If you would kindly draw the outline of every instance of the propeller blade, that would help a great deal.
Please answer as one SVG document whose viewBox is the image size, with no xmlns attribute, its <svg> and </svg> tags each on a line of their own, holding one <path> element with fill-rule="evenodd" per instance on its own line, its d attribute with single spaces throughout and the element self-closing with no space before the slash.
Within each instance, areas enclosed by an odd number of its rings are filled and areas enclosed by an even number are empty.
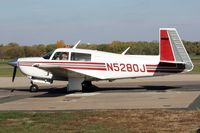
<svg viewBox="0 0 200 133">
<path fill-rule="evenodd" d="M 14 82 L 17 70 L 17 66 L 14 66 L 13 74 L 12 78 L 12 82 Z"/>
<path fill-rule="evenodd" d="M 18 58 L 16 58 L 8 62 L 8 64 L 14 67 L 17 66 L 18 60 Z"/>
<path fill-rule="evenodd" d="M 14 82 L 17 70 L 18 64 L 18 58 L 16 58 L 8 62 L 8 64 L 14 67 L 12 78 L 12 82 Z"/>
</svg>

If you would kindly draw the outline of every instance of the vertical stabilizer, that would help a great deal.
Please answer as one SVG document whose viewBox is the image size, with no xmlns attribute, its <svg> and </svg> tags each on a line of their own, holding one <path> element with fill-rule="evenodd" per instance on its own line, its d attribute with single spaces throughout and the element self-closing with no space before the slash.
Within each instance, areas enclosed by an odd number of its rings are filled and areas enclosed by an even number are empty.
<svg viewBox="0 0 200 133">
<path fill-rule="evenodd" d="M 191 71 L 193 68 L 193 64 L 182 42 L 180 38 L 176 29 L 174 28 L 161 28 L 160 31 L 160 61 L 163 62 L 180 63 L 186 64 L 185 65 L 185 70 L 187 71 Z"/>
</svg>

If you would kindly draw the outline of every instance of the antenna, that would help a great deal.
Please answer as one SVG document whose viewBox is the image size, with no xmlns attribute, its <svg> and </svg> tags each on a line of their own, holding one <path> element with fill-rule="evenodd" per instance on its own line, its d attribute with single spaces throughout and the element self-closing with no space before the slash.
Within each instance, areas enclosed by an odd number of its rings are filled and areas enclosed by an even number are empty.
<svg viewBox="0 0 200 133">
<path fill-rule="evenodd" d="M 73 49 L 77 49 L 75 48 L 80 44 L 81 40 L 79 40 L 73 47 Z"/>
<path fill-rule="evenodd" d="M 123 55 L 125 55 L 130 48 L 129 46 L 122 54 Z"/>
</svg>

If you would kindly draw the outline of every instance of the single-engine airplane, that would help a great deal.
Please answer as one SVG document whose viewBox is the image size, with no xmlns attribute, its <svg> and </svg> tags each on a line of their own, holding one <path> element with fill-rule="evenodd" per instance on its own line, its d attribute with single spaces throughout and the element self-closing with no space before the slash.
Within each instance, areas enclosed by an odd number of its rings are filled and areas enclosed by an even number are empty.
<svg viewBox="0 0 200 133">
<path fill-rule="evenodd" d="M 12 81 L 14 81 L 16 73 L 17 67 L 29 78 L 31 82 L 30 91 L 34 92 L 38 91 L 39 87 L 36 83 L 46 83 L 51 84 L 55 80 L 64 80 L 68 81 L 67 91 L 80 91 L 88 88 L 92 85 L 92 81 L 101 80 L 108 80 L 110 81 L 118 79 L 134 78 L 156 76 L 166 75 L 178 73 L 188 72 L 193 69 L 193 64 L 175 28 L 160 28 L 160 39 L 159 43 L 160 47 L 160 51 L 159 55 L 125 55 L 129 48 L 128 48 L 121 54 L 112 53 L 93 50 L 80 49 L 76 48 L 78 46 L 79 42 L 72 48 L 59 48 L 49 53 L 42 57 L 20 58 L 9 62 L 10 65 L 14 66 Z"/>
</svg>

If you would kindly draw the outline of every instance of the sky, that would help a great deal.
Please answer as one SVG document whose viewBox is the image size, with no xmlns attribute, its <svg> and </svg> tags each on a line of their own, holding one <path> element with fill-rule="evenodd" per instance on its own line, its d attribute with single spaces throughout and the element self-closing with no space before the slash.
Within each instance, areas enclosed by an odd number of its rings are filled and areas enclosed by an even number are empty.
<svg viewBox="0 0 200 133">
<path fill-rule="evenodd" d="M 159 39 L 159 28 L 164 27 L 173 28 L 177 28 L 179 34 L 183 40 L 196 41 L 200 41 L 200 0 L 0 0 L 0 44 L 4 43 L 15 42 L 22 45 L 43 44 L 47 44 L 54 43 L 58 40 L 63 40 L 69 44 L 73 44 L 80 40 L 84 43 L 110 43 L 115 40 L 122 41 L 155 41 Z"/>
</svg>

